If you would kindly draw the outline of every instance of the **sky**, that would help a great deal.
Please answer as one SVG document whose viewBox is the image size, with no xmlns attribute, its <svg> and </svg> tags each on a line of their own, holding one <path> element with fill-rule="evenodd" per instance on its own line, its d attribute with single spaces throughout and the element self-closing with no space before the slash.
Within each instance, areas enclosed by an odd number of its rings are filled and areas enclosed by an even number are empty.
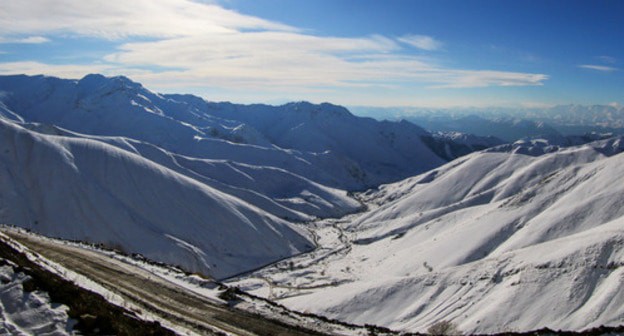
<svg viewBox="0 0 624 336">
<path fill-rule="evenodd" d="M 39 74 L 78 79 L 89 73 L 101 73 L 108 76 L 124 75 L 155 91 L 165 93 L 192 93 L 213 101 L 280 104 L 290 101 L 330 102 L 350 106 L 405 106 L 428 107 L 509 106 L 539 107 L 560 104 L 624 104 L 624 1 L 472 0 L 136 0 L 129 1 L 109 0 L 0 0 L 0 74 Z"/>
</svg>

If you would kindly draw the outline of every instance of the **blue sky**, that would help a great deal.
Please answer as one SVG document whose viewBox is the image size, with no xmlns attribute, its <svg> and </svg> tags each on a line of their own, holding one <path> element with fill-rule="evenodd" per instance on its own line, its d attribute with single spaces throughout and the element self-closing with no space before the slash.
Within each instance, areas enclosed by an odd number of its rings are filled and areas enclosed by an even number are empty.
<svg viewBox="0 0 624 336">
<path fill-rule="evenodd" d="M 346 105 L 387 106 L 537 106 L 559 104 L 597 104 L 624 103 L 624 25 L 621 21 L 624 5 L 622 1 L 528 1 L 308 0 L 240 0 L 204 1 L 177 0 L 93 1 L 0 0 L 0 74 L 27 73 L 79 78 L 88 73 L 98 72 L 107 75 L 125 75 L 158 92 L 194 93 L 216 101 L 281 103 L 293 100 L 326 101 Z"/>
</svg>

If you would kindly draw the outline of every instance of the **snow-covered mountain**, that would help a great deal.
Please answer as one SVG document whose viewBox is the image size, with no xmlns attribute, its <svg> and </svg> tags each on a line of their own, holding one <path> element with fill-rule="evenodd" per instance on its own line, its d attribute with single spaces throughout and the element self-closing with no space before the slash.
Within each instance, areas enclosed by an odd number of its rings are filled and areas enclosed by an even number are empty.
<svg viewBox="0 0 624 336">
<path fill-rule="evenodd" d="M 342 107 L 329 104 L 292 103 L 280 106 L 215 103 L 190 95 L 159 95 L 124 77 L 90 75 L 75 81 L 42 76 L 0 76 L 0 222 L 24 227 L 51 236 L 99 243 L 217 277 L 224 278 L 277 262 L 231 282 L 244 289 L 294 308 L 361 324 L 377 324 L 400 330 L 425 331 L 433 324 L 446 319 L 465 332 L 527 331 L 542 328 L 581 330 L 595 326 L 624 324 L 624 187 L 621 182 L 624 177 L 624 138 L 565 137 L 544 123 L 507 119 L 484 124 L 482 119 L 467 120 L 477 127 L 497 127 L 507 135 L 518 130 L 541 136 L 502 145 L 500 140 L 457 133 L 432 134 L 409 122 L 382 122 L 355 116 Z M 360 190 L 376 187 L 354 199 L 346 190 Z"/>
<path fill-rule="evenodd" d="M 613 128 L 620 129 L 624 128 L 624 106 L 618 104 L 606 105 L 577 105 L 572 104 L 568 105 L 558 105 L 544 109 L 531 109 L 522 111 L 525 116 L 541 120 L 547 120 L 554 125 L 561 126 L 570 126 L 574 125 L 585 126 L 599 126 L 607 128 Z"/>
<path fill-rule="evenodd" d="M 545 327 L 579 331 L 599 325 L 624 325 L 624 186 L 621 182 L 624 178 L 624 138 L 614 138 L 538 156 L 523 155 L 511 152 L 479 152 L 468 155 L 427 173 L 393 184 L 383 186 L 365 195 L 371 211 L 343 220 L 341 226 L 331 222 L 317 233 L 329 251 L 308 254 L 290 260 L 291 268 L 278 265 L 235 282 L 260 295 L 269 296 L 292 308 L 319 313 L 356 323 L 378 324 L 400 330 L 425 331 L 433 324 L 445 320 L 452 322 L 463 332 L 484 333 L 533 330 Z"/>
<path fill-rule="evenodd" d="M 162 95 L 152 92 L 124 77 L 107 78 L 100 75 L 89 75 L 79 80 L 70 80 L 41 76 L 0 76 L 0 89 L 3 115 L 14 120 L 16 115 L 24 121 L 50 124 L 82 134 L 125 137 L 152 144 L 170 152 L 195 158 L 225 160 L 257 166 L 277 167 L 327 186 L 345 189 L 359 189 L 399 180 L 441 165 L 446 162 L 423 143 L 420 137 L 429 133 L 412 124 L 383 122 L 354 116 L 342 107 L 326 104 L 293 103 L 280 106 L 256 105 L 239 105 L 227 103 L 210 103 L 198 97 L 187 95 Z"/>
<path fill-rule="evenodd" d="M 279 106 L 210 103 L 195 96 L 157 94 L 124 77 L 107 78 L 100 75 L 90 75 L 77 81 L 43 76 L 0 76 L 0 117 L 5 149 L 2 157 L 3 171 L 0 189 L 0 220 L 53 236 L 102 243 L 219 277 L 235 274 L 311 248 L 306 230 L 291 225 L 288 221 L 310 221 L 317 217 L 338 217 L 358 210 L 362 205 L 339 188 L 361 189 L 371 184 L 395 180 L 445 163 L 420 138 L 428 133 L 409 123 L 382 123 L 353 116 L 343 108 L 328 104 L 295 103 Z"/>
<path fill-rule="evenodd" d="M 183 266 L 187 270 L 202 272 L 217 277 L 224 277 L 311 249 L 313 245 L 306 232 L 241 200 L 137 155 L 99 141 L 41 134 L 26 129 L 13 122 L 0 119 L 0 222 L 24 227 L 50 236 L 99 243 L 133 253 L 140 253 L 153 259 Z"/>
</svg>

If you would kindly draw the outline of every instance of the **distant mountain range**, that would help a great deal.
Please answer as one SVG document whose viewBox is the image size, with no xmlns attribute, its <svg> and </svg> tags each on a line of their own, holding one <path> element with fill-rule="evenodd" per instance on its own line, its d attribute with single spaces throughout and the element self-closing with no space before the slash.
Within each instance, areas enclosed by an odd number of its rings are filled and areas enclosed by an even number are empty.
<svg viewBox="0 0 624 336">
<path fill-rule="evenodd" d="M 559 105 L 554 107 L 540 108 L 452 108 L 444 109 L 352 107 L 356 114 L 380 119 L 395 120 L 405 119 L 415 123 L 430 131 L 460 132 L 482 136 L 494 136 L 509 142 L 525 138 L 534 138 L 545 137 L 549 139 L 571 135 L 583 135 L 587 133 L 603 133 L 624 134 L 624 107 L 607 105 L 594 105 L 590 106 L 576 105 Z"/>
</svg>

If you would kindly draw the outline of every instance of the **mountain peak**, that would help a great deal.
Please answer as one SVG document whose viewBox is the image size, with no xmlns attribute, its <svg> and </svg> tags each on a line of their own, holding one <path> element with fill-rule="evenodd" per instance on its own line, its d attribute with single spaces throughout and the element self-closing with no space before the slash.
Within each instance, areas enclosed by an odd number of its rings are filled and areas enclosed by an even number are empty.
<svg viewBox="0 0 624 336">
<path fill-rule="evenodd" d="M 290 111 L 310 113 L 310 114 L 315 115 L 321 113 L 326 116 L 329 115 L 343 117 L 348 117 L 353 116 L 345 107 L 325 102 L 319 104 L 315 104 L 305 101 L 301 101 L 297 102 L 291 102 L 284 105 L 283 106 L 286 110 Z"/>
<path fill-rule="evenodd" d="M 106 77 L 106 76 L 99 74 L 88 74 L 79 80 L 78 84 L 83 90 L 88 91 L 96 90 L 105 87 L 109 89 L 117 90 L 124 89 L 135 89 L 133 90 L 144 88 L 141 84 L 133 81 L 127 77 L 123 76 Z"/>
</svg>

